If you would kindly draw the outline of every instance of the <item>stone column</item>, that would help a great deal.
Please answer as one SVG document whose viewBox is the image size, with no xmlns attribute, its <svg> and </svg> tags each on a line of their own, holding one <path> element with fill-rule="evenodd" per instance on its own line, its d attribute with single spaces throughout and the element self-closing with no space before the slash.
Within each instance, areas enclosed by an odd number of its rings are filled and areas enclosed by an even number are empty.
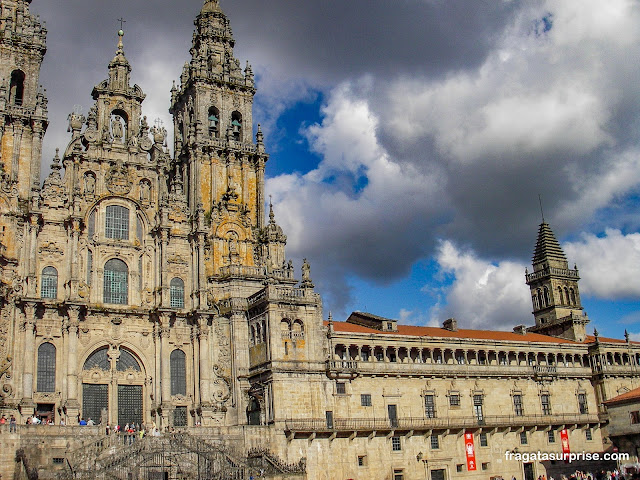
<svg viewBox="0 0 640 480">
<path fill-rule="evenodd" d="M 28 289 L 27 294 L 32 297 L 38 297 L 36 277 L 37 279 L 36 265 L 37 251 L 37 235 L 40 227 L 39 224 L 39 216 L 36 214 L 32 214 L 29 219 L 29 231 L 28 237 L 29 245 L 29 263 L 27 275 L 28 275 Z"/>
<path fill-rule="evenodd" d="M 201 404 L 209 404 L 211 401 L 209 390 L 209 385 L 211 381 L 211 369 L 209 340 L 210 338 L 209 331 L 209 327 L 206 320 L 200 324 L 199 335 L 199 354 L 200 397 Z"/>
<path fill-rule="evenodd" d="M 68 356 L 66 364 L 67 368 L 67 399 L 65 404 L 66 412 L 68 419 L 68 424 L 72 425 L 77 424 L 77 419 L 80 412 L 80 405 L 78 399 L 78 380 L 77 347 L 79 328 L 79 307 L 71 306 L 68 310 L 69 321 L 68 324 Z"/>
<path fill-rule="evenodd" d="M 169 424 L 168 420 L 171 408 L 170 371 L 170 354 L 169 337 L 170 333 L 169 322 L 169 316 L 163 315 L 160 329 L 161 349 L 161 393 L 163 426 L 168 426 Z"/>
<path fill-rule="evenodd" d="M 264 187 L 265 163 L 264 158 L 260 157 L 257 163 L 256 171 L 257 177 L 257 190 L 256 194 L 257 222 L 258 229 L 264 228 L 265 216 L 264 205 L 265 201 L 264 196 Z"/>
<path fill-rule="evenodd" d="M 168 228 L 162 228 L 161 233 L 161 243 L 160 266 L 159 278 L 161 287 L 161 297 L 159 303 L 160 306 L 169 306 L 169 291 L 166 276 L 168 271 L 167 266 L 167 253 L 169 232 Z"/>
<path fill-rule="evenodd" d="M 15 123 L 13 125 L 14 133 L 12 158 L 11 171 L 11 181 L 18 181 L 18 176 L 19 162 L 21 147 L 23 132 L 23 128 L 21 124 Z M 26 185 L 27 189 L 26 191 L 27 195 L 31 185 Z"/>
<path fill-rule="evenodd" d="M 34 415 L 35 410 L 35 404 L 33 400 L 34 374 L 35 343 L 36 331 L 36 320 L 35 315 L 36 307 L 36 303 L 29 303 L 25 305 L 25 318 L 22 327 L 24 334 L 24 356 L 22 384 L 23 396 L 20 407 L 23 418 Z"/>
<path fill-rule="evenodd" d="M 36 121 L 33 124 L 32 147 L 32 158 L 38 160 L 30 164 L 31 172 L 31 180 L 30 178 L 31 185 L 40 185 L 40 174 L 41 166 L 40 161 L 42 150 L 42 143 L 44 132 L 40 123 Z"/>
<path fill-rule="evenodd" d="M 193 404 L 200 404 L 200 376 L 199 372 L 200 368 L 200 345 L 198 331 L 198 326 L 194 325 L 191 328 L 192 363 L 193 395 Z"/>
<path fill-rule="evenodd" d="M 250 386 L 248 380 L 249 364 L 248 347 L 248 327 L 246 315 L 247 303 L 246 298 L 232 298 L 231 301 L 233 312 L 231 316 L 231 339 L 230 343 L 231 355 L 231 363 L 232 399 L 233 405 L 235 406 L 236 420 L 239 424 L 246 424 L 246 415 L 247 399 L 245 393 L 249 390 Z"/>
</svg>

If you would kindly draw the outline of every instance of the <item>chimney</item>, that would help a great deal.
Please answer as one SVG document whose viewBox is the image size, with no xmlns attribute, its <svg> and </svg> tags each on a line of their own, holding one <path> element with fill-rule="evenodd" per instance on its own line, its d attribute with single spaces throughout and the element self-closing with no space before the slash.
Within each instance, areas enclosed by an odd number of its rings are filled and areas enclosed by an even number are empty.
<svg viewBox="0 0 640 480">
<path fill-rule="evenodd" d="M 455 318 L 449 318 L 443 322 L 443 328 L 450 331 L 454 331 L 454 332 L 458 330 L 457 321 Z"/>
</svg>

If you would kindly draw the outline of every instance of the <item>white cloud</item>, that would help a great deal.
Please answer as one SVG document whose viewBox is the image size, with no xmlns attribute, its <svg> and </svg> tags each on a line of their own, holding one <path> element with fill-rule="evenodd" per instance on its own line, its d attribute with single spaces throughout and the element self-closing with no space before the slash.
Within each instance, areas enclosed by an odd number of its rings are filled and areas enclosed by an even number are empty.
<svg viewBox="0 0 640 480">
<path fill-rule="evenodd" d="M 619 230 L 608 229 L 602 237 L 587 233 L 583 234 L 580 241 L 564 243 L 563 247 L 570 261 L 577 263 L 581 274 L 580 287 L 581 293 L 595 297 L 610 299 L 618 299 L 627 298 L 640 299 L 640 233 L 634 233 L 623 235 Z"/>
<path fill-rule="evenodd" d="M 475 328 L 510 329 L 519 324 L 528 324 L 532 323 L 530 297 L 524 279 L 525 266 L 515 262 L 505 261 L 494 263 L 482 259 L 470 251 L 462 251 L 450 241 L 443 241 L 439 246 L 436 258 L 442 271 L 455 275 L 455 279 L 447 291 L 445 304 L 436 306 L 432 314 L 432 323 L 440 323 L 446 317 L 456 317 L 460 328 Z"/>
</svg>

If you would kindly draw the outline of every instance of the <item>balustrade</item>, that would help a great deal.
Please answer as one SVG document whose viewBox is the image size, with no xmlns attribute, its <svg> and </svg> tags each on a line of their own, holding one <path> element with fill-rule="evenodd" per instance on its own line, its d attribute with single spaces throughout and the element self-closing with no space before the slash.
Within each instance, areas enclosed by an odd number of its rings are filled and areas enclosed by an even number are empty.
<svg viewBox="0 0 640 480">
<path fill-rule="evenodd" d="M 483 427 L 517 427 L 565 425 L 580 425 L 601 423 L 598 414 L 559 414 L 557 415 L 526 415 L 520 416 L 508 415 L 485 416 L 480 420 L 474 416 L 433 418 L 417 417 L 396 418 L 393 422 L 388 418 L 334 418 L 330 427 L 325 419 L 289 419 L 285 421 L 285 430 L 292 432 L 348 431 L 409 430 L 423 430 Z"/>
</svg>

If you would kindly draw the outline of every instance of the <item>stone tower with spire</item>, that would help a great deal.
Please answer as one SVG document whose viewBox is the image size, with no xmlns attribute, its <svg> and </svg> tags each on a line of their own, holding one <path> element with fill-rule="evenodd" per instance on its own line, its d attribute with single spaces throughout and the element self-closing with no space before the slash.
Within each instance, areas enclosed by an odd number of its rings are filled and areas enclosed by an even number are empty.
<svg viewBox="0 0 640 480">
<path fill-rule="evenodd" d="M 577 267 L 570 269 L 565 255 L 548 223 L 543 221 L 540 225 L 533 257 L 533 273 L 526 272 L 526 281 L 530 288 L 535 320 L 535 325 L 527 330 L 534 332 L 582 342 L 586 337 L 586 325 L 589 321 L 581 305 L 578 286 L 579 274 Z"/>
<path fill-rule="evenodd" d="M 231 276 L 243 280 L 249 291 L 255 288 L 255 281 L 262 283 L 264 270 L 268 265 L 260 239 L 270 237 L 263 231 L 265 224 L 264 171 L 268 156 L 265 152 L 262 133 L 259 128 L 254 140 L 252 124 L 252 110 L 255 85 L 251 66 L 242 69 L 232 50 L 235 44 L 229 21 L 221 9 L 217 0 L 207 0 L 196 19 L 189 63 L 185 64 L 178 86 L 172 87 L 171 111 L 174 121 L 176 159 L 171 176 L 183 178 L 190 212 L 194 213 L 201 207 L 207 220 L 207 232 L 213 240 L 204 255 L 202 275 L 220 281 Z M 277 276 L 288 278 L 288 272 L 279 265 L 270 272 Z"/>
</svg>

